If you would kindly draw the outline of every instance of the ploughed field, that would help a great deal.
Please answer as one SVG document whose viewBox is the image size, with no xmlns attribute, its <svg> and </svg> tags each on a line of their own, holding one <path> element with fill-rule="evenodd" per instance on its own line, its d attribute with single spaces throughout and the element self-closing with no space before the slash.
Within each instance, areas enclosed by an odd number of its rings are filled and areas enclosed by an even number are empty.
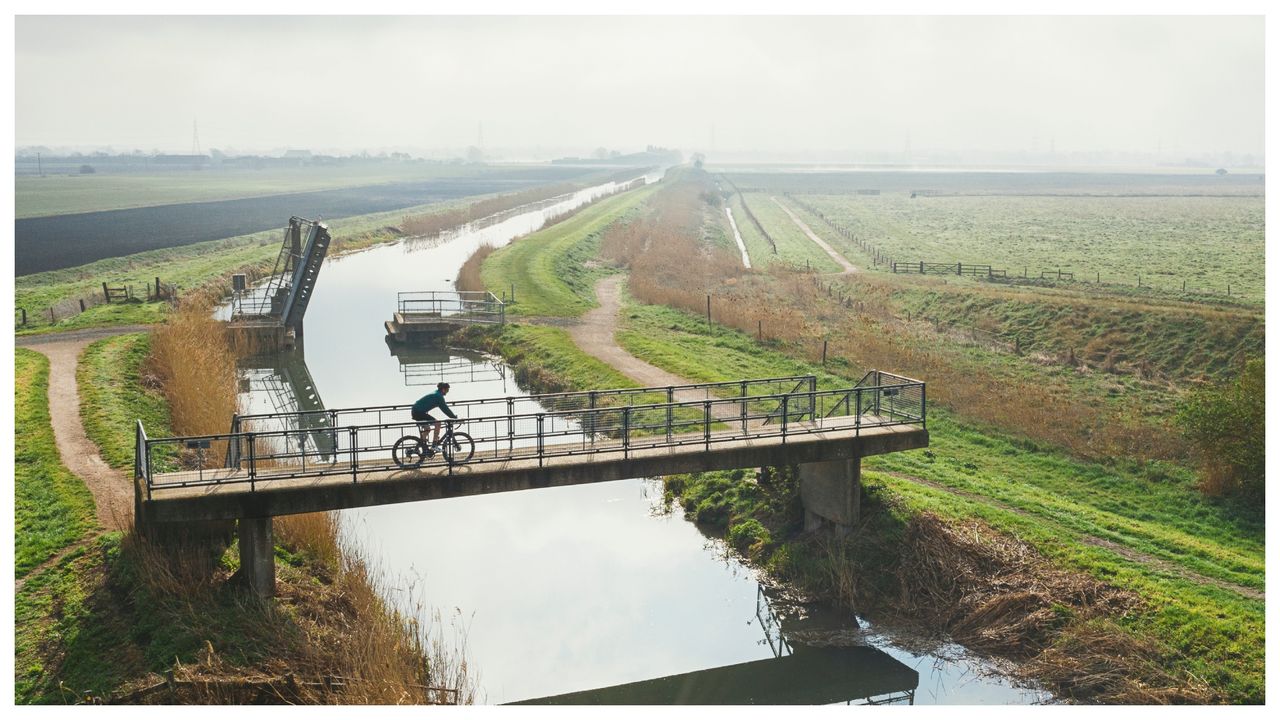
<svg viewBox="0 0 1280 720">
<path fill-rule="evenodd" d="M 591 169 L 549 166 L 533 168 L 508 168 L 473 177 L 447 178 L 218 201 L 190 203 L 20 219 L 15 222 L 15 272 L 17 276 L 81 265 L 100 259 L 253 233 L 282 227 L 292 215 L 316 219 L 339 218 L 387 211 L 478 195 L 512 191 L 571 179 L 590 173 Z"/>
</svg>

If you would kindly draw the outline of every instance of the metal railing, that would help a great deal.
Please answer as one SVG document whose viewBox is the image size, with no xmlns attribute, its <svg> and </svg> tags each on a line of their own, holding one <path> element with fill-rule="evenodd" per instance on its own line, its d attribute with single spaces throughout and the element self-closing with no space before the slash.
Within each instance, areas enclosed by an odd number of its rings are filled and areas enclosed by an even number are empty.
<svg viewBox="0 0 1280 720">
<path fill-rule="evenodd" d="M 856 387 L 819 391 L 806 379 L 792 391 L 717 397 L 710 391 L 780 381 L 775 379 L 653 388 L 596 391 L 516 398 L 495 398 L 453 404 L 471 410 L 462 428 L 475 439 L 476 453 L 469 465 L 534 460 L 540 468 L 550 458 L 609 453 L 630 457 L 635 452 L 658 448 L 699 447 L 709 451 L 715 444 L 747 439 L 779 438 L 844 429 L 860 434 L 862 429 L 925 424 L 925 383 L 874 370 Z M 252 416 L 237 418 L 242 431 L 216 435 L 147 439 L 139 424 L 139 453 L 134 469 L 146 480 L 148 499 L 155 489 L 245 483 L 254 491 L 259 483 L 289 478 L 349 475 L 357 483 L 360 473 L 398 469 L 390 455 L 397 438 L 418 433 L 417 424 L 407 417 L 409 405 L 394 408 L 348 409 L 329 413 L 400 413 L 396 420 L 362 424 L 330 425 L 323 452 L 305 439 L 316 431 L 243 429 L 252 425 Z M 578 407 L 524 411 L 516 407 L 537 397 L 572 401 Z M 640 393 L 656 391 L 674 399 L 662 402 L 619 403 L 619 398 L 641 398 Z M 678 391 L 699 388 L 707 393 L 703 399 L 677 400 Z M 491 415 L 475 409 L 502 409 Z M 218 461 L 225 449 L 226 467 Z M 602 398 L 613 398 L 613 404 L 601 403 Z"/>
<path fill-rule="evenodd" d="M 505 303 L 490 292 L 484 291 L 417 291 L 415 292 L 400 292 L 397 296 L 397 311 L 408 320 L 426 317 L 447 319 L 451 321 L 480 324 L 496 324 L 501 325 L 505 323 Z"/>
</svg>

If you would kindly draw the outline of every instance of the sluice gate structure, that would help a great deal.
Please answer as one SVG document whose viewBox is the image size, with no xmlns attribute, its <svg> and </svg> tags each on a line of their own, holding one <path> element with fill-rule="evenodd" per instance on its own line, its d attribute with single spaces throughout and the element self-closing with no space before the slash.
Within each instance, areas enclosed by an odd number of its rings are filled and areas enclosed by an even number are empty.
<svg viewBox="0 0 1280 720">
<path fill-rule="evenodd" d="M 258 287 L 249 288 L 244 275 L 234 275 L 229 324 L 232 329 L 278 348 L 289 348 L 301 343 L 303 335 L 303 318 L 314 293 L 320 270 L 331 241 L 327 226 L 322 223 L 294 216 L 290 218 L 273 271 L 267 282 Z"/>
<path fill-rule="evenodd" d="M 450 404 L 475 442 L 475 455 L 464 465 L 437 460 L 409 470 L 398 466 L 390 452 L 400 437 L 419 433 L 407 405 L 383 406 L 237 416 L 228 434 L 150 439 L 140 421 L 136 424 L 135 483 L 137 521 L 146 527 L 221 520 L 238 520 L 242 570 L 259 595 L 270 596 L 275 588 L 271 518 L 284 515 L 572 485 L 689 472 L 783 465 L 798 466 L 806 528 L 831 523 L 847 528 L 858 521 L 861 457 L 927 447 L 926 388 L 921 381 L 873 370 L 854 386 L 820 391 L 813 376 L 465 400 Z"/>
</svg>

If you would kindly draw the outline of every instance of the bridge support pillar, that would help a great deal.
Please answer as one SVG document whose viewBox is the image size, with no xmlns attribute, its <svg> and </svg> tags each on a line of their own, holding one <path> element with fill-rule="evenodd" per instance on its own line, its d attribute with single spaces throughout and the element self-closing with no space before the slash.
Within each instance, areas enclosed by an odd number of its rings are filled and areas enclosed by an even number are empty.
<svg viewBox="0 0 1280 720">
<path fill-rule="evenodd" d="M 815 530 L 828 521 L 847 530 L 858 522 L 861 495 L 860 456 L 855 458 L 799 464 L 800 493 L 805 515 L 805 531 Z"/>
<path fill-rule="evenodd" d="M 274 545 L 272 517 L 262 518 L 243 518 L 238 521 L 239 551 L 241 567 L 240 571 L 242 579 L 255 594 L 262 598 L 274 597 L 275 587 Z"/>
</svg>

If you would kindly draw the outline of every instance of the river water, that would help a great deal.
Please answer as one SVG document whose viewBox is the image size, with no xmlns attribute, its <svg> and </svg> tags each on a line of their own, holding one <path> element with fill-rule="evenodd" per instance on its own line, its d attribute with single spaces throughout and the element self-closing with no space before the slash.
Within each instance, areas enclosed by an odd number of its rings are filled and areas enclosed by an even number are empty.
<svg viewBox="0 0 1280 720">
<path fill-rule="evenodd" d="M 1014 686 L 956 648 L 937 654 L 909 652 L 894 639 L 835 609 L 784 603 L 765 590 L 755 572 L 673 510 L 663 509 L 658 481 L 632 480 L 342 511 L 344 531 L 390 582 L 391 601 L 410 610 L 438 609 L 448 634 L 464 635 L 469 665 L 485 703 L 504 703 L 572 693 L 574 702 L 860 702 L 866 699 L 923 704 L 1028 703 L 1049 701 L 1046 693 Z M 391 318 L 399 291 L 449 290 L 462 262 L 484 242 L 498 246 L 541 227 L 545 220 L 617 189 L 611 184 L 513 211 L 429 241 L 412 239 L 326 260 L 305 320 L 304 352 L 242 370 L 242 409 L 254 412 L 321 406 L 333 408 L 409 403 L 446 378 L 453 384 L 449 400 L 527 394 L 498 359 L 464 351 L 393 351 L 384 338 L 383 321 Z M 918 680 L 902 683 L 905 668 L 918 672 Z M 833 643 L 846 649 L 815 648 Z"/>
</svg>

